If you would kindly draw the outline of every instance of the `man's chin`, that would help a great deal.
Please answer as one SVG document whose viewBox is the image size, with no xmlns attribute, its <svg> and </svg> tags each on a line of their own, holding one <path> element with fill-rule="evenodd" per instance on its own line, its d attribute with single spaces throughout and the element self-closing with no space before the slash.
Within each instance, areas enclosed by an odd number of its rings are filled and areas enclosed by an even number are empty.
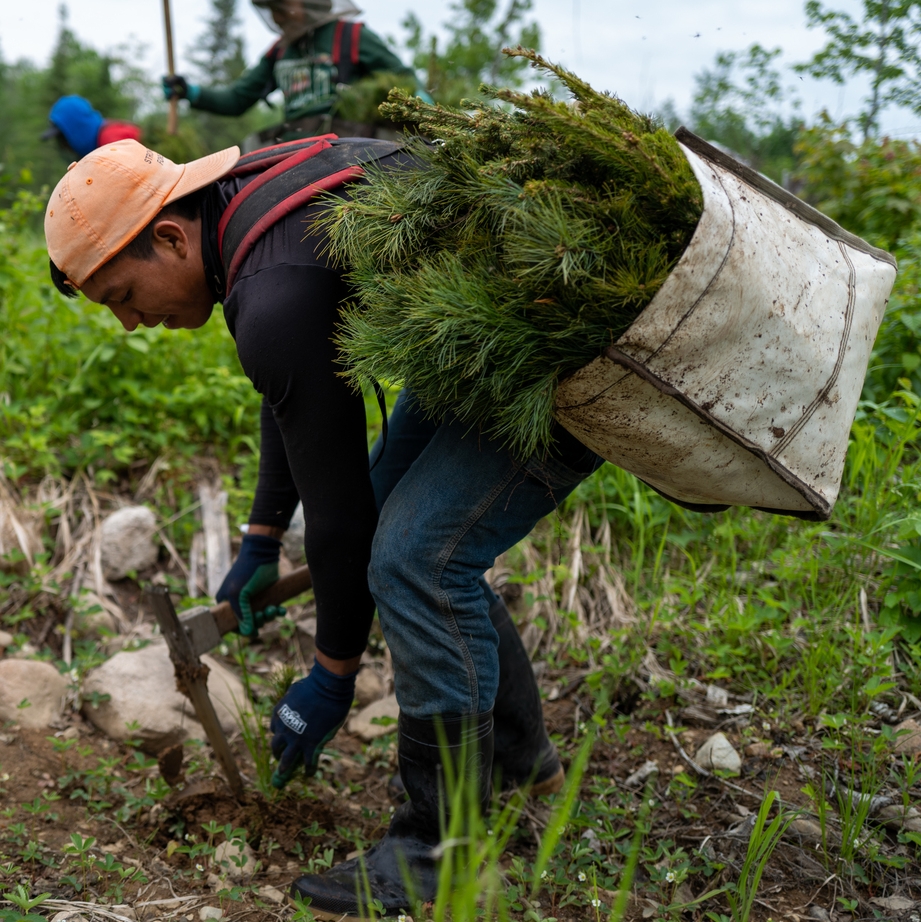
<svg viewBox="0 0 921 922">
<path fill-rule="evenodd" d="M 206 324 L 210 318 L 213 311 L 213 306 L 209 306 L 208 309 L 185 316 L 169 315 L 162 321 L 162 325 L 170 330 L 183 329 L 193 330 L 200 328 Z"/>
</svg>

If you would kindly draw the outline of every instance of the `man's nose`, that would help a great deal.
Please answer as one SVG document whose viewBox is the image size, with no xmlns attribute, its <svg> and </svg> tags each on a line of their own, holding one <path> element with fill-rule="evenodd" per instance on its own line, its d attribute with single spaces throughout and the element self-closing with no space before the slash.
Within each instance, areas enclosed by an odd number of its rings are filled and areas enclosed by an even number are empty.
<svg viewBox="0 0 921 922">
<path fill-rule="evenodd" d="M 130 309 L 110 307 L 110 309 L 122 325 L 126 331 L 131 332 L 135 331 L 141 321 L 140 312 Z"/>
</svg>

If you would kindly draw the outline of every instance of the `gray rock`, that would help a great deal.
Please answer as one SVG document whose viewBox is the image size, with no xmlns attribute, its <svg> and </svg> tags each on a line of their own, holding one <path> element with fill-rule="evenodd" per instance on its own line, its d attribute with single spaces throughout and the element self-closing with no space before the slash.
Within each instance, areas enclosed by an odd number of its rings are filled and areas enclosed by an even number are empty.
<svg viewBox="0 0 921 922">
<path fill-rule="evenodd" d="M 77 618 L 77 629 L 80 637 L 98 637 L 104 634 L 110 636 L 118 635 L 118 625 L 113 615 L 104 608 L 96 595 L 89 592 L 84 599 L 91 610 L 85 611 Z"/>
<path fill-rule="evenodd" d="M 895 744 L 895 752 L 901 754 L 907 754 L 912 755 L 921 753 L 921 725 L 917 720 L 909 719 L 902 722 L 895 727 L 897 736 Z"/>
<path fill-rule="evenodd" d="M 0 654 L 7 647 L 11 646 L 14 641 L 13 635 L 0 629 Z"/>
<path fill-rule="evenodd" d="M 892 896 L 894 897 L 886 897 L 874 898 L 870 900 L 871 904 L 887 912 L 895 912 L 899 913 L 908 912 L 914 909 L 921 907 L 921 903 L 904 897 Z"/>
<path fill-rule="evenodd" d="M 384 725 L 371 722 L 375 719 L 384 718 L 399 719 L 399 707 L 395 695 L 390 695 L 367 706 L 349 720 L 348 727 L 349 732 L 368 742 L 394 731 L 396 727 L 395 723 L 388 723 Z"/>
<path fill-rule="evenodd" d="M 123 579 L 129 572 L 147 569 L 157 562 L 158 546 L 155 542 L 156 518 L 152 510 L 145 506 L 129 506 L 118 510 L 106 518 L 101 527 L 101 561 L 105 577 L 110 580 Z"/>
<path fill-rule="evenodd" d="M 735 774 L 740 772 L 742 763 L 740 756 L 723 733 L 716 733 L 709 738 L 698 750 L 695 756 L 695 761 L 703 768 L 710 770 L 726 771 Z"/>
<path fill-rule="evenodd" d="M 233 839 L 221 843 L 216 847 L 212 863 L 218 868 L 220 873 L 225 874 L 232 880 L 239 881 L 250 878 L 255 871 L 256 863 L 256 857 L 251 847 L 244 841 L 237 839 Z"/>
<path fill-rule="evenodd" d="M 272 886 L 267 885 L 259 888 L 258 892 L 259 896 L 272 902 L 280 905 L 284 903 L 286 898 L 284 893 Z"/>
<path fill-rule="evenodd" d="M 360 707 L 365 707 L 383 698 L 385 693 L 385 687 L 383 678 L 374 668 L 364 667 L 358 674 L 355 685 L 355 697 Z"/>
<path fill-rule="evenodd" d="M 289 525 L 282 539 L 285 556 L 293 563 L 297 564 L 306 562 L 304 546 L 305 534 L 305 519 L 302 505 L 299 501 Z"/>
<path fill-rule="evenodd" d="M 817 920 L 817 922 L 832 922 L 832 918 L 828 910 L 817 905 L 809 906 L 806 916 L 809 919 Z"/>
<path fill-rule="evenodd" d="M 176 689 L 173 666 L 164 641 L 158 641 L 138 650 L 119 652 L 101 666 L 89 673 L 84 683 L 84 715 L 101 730 L 115 740 L 138 739 L 146 752 L 154 753 L 190 738 L 205 739 L 204 730 L 195 718 L 194 710 L 189 700 Z M 230 734 L 239 726 L 238 707 L 245 707 L 247 699 L 242 683 L 237 676 L 221 663 L 206 655 L 200 659 L 209 669 L 208 690 L 223 728 Z M 92 705 L 93 696 L 110 696 L 96 707 Z"/>
<path fill-rule="evenodd" d="M 914 807 L 905 808 L 901 805 L 893 804 L 882 807 L 878 814 L 884 825 L 890 829 L 914 832 L 921 832 L 921 813 Z"/>
<path fill-rule="evenodd" d="M 200 908 L 198 915 L 201 922 L 206 922 L 206 920 L 218 920 L 223 918 L 223 912 L 220 907 L 208 906 Z"/>
<path fill-rule="evenodd" d="M 70 684 L 68 678 L 62 675 L 50 664 L 35 660 L 10 658 L 0 660 L 0 723 L 12 721 L 25 728 L 41 729 L 49 727 L 61 717 L 62 702 Z M 29 702 L 26 706 L 20 707 L 24 702 Z"/>
<path fill-rule="evenodd" d="M 628 787 L 638 787 L 644 784 L 650 776 L 659 772 L 659 767 L 656 761 L 647 760 L 644 764 L 625 779 L 624 784 Z"/>
</svg>

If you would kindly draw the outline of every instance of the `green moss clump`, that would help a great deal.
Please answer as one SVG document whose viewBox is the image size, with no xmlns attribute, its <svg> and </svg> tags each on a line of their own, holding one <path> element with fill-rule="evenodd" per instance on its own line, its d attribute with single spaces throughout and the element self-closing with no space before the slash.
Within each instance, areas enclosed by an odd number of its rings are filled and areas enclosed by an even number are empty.
<svg viewBox="0 0 921 922">
<path fill-rule="evenodd" d="M 419 169 L 373 173 L 372 183 L 354 187 L 352 200 L 335 204 L 322 220 L 334 256 L 347 266 L 358 296 L 345 312 L 339 340 L 352 380 L 381 379 L 411 387 L 426 412 L 436 419 L 451 415 L 498 438 L 522 455 L 549 448 L 557 382 L 593 359 L 625 331 L 657 292 L 688 245 L 702 211 L 702 192 L 676 141 L 661 125 L 528 50 L 506 50 L 559 79 L 575 99 L 560 102 L 543 92 L 529 94 L 484 87 L 485 95 L 501 104 L 465 112 L 427 104 L 404 93 L 394 92 L 381 111 L 396 121 L 412 124 L 435 144 L 414 140 L 410 147 Z"/>
</svg>

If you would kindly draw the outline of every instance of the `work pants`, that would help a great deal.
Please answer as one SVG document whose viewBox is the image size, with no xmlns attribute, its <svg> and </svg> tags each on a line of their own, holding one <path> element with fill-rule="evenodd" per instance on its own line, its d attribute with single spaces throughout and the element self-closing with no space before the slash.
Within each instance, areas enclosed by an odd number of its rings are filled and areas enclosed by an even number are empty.
<svg viewBox="0 0 921 922">
<path fill-rule="evenodd" d="M 393 661 L 395 692 L 402 711 L 413 718 L 477 715 L 491 710 L 498 686 L 498 636 L 489 619 L 489 608 L 495 597 L 482 577 L 497 557 L 528 535 L 540 519 L 552 512 L 573 489 L 600 466 L 603 460 L 557 425 L 554 450 L 546 457 L 519 460 L 496 442 L 454 420 L 437 425 L 423 420 L 410 394 L 403 391 L 391 416 L 387 441 L 381 459 L 381 439 L 372 450 L 372 480 L 381 514 L 372 549 L 369 583 Z"/>
</svg>

